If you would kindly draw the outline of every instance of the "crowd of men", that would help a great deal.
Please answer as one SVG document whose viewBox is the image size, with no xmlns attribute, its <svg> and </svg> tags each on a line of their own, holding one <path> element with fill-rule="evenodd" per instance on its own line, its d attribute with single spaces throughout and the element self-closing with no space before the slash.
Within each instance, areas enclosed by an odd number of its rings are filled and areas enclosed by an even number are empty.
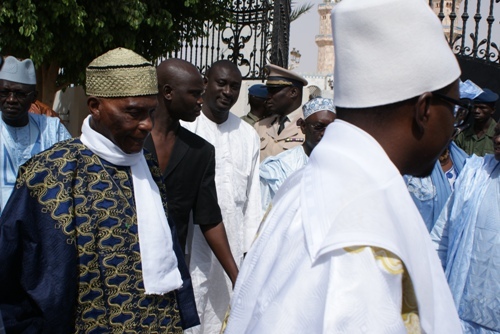
<svg viewBox="0 0 500 334">
<path fill-rule="evenodd" d="M 459 66 L 443 34 L 440 21 L 423 0 L 344 0 L 331 11 L 335 50 L 335 100 L 311 95 L 303 104 L 303 92 L 308 80 L 293 72 L 269 63 L 266 82 L 248 89 L 250 112 L 240 118 L 231 111 L 241 93 L 242 75 L 233 61 L 217 60 L 202 75 L 194 65 L 182 59 L 168 59 L 156 66 L 129 49 L 117 48 L 98 56 L 86 67 L 87 118 L 83 121 L 81 136 L 72 138 L 54 113 L 37 101 L 35 68 L 32 60 L 6 56 L 0 69 L 0 187 L 0 331 L 11 333 L 312 333 L 500 333 L 500 125 L 493 118 L 498 95 L 469 81 L 461 82 Z"/>
</svg>

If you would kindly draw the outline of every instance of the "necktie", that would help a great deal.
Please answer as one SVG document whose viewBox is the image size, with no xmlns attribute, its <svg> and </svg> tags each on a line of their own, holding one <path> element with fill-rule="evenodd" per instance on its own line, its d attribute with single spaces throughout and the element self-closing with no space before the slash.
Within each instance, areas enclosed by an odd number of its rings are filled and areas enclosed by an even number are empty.
<svg viewBox="0 0 500 334">
<path fill-rule="evenodd" d="M 279 122 L 278 135 L 282 132 L 285 127 L 285 123 L 288 121 L 288 117 L 286 116 L 285 116 L 281 118 Z"/>
</svg>

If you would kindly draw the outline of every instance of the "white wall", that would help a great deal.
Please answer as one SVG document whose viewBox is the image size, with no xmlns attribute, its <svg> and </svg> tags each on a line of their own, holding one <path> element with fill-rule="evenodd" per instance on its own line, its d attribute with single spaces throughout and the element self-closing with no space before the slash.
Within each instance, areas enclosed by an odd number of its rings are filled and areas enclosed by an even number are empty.
<svg viewBox="0 0 500 334">
<path fill-rule="evenodd" d="M 80 136 L 81 132 L 81 125 L 86 116 L 89 114 L 86 102 L 87 99 L 82 86 L 78 86 L 74 87 L 69 87 L 63 91 L 57 91 L 54 101 L 53 108 L 58 114 L 64 124 L 73 137 Z"/>
</svg>

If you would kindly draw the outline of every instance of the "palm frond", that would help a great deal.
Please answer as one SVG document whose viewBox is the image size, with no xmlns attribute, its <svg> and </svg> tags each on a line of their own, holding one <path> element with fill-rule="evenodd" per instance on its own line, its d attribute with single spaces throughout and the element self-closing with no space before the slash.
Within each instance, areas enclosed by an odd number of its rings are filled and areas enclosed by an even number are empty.
<svg viewBox="0 0 500 334">
<path fill-rule="evenodd" d="M 296 2 L 292 1 L 292 10 L 290 13 L 290 22 L 292 22 L 299 18 L 302 14 L 304 14 L 310 10 L 314 5 L 315 4 L 310 3 L 306 3 L 299 6 L 300 7 L 295 7 L 295 3 Z"/>
</svg>

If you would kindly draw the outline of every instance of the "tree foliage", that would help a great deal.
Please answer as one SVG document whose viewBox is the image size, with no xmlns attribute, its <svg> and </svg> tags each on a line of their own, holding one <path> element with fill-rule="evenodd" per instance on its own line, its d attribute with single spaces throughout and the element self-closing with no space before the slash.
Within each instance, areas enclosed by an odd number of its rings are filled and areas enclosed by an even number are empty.
<svg viewBox="0 0 500 334">
<path fill-rule="evenodd" d="M 197 0 L 105 0 L 101 1 L 91 0 L 3 0 L 0 9 L 0 52 L 5 55 L 11 55 L 21 58 L 31 58 L 35 63 L 39 83 L 38 88 L 44 102 L 51 102 L 55 91 L 71 83 L 80 84 L 84 82 L 85 68 L 92 59 L 108 50 L 121 46 L 131 49 L 151 60 L 155 59 L 176 47 L 181 38 L 189 39 L 203 34 L 203 22 L 208 19 L 219 23 L 228 20 L 229 13 L 226 9 L 232 0 L 213 0 L 209 1 Z"/>
<path fill-rule="evenodd" d="M 290 21 L 292 22 L 296 20 L 301 16 L 309 11 L 314 5 L 313 3 L 302 3 L 300 6 L 296 7 L 296 2 L 292 0 L 291 4 L 292 6 L 292 10 L 290 14 Z"/>
</svg>

